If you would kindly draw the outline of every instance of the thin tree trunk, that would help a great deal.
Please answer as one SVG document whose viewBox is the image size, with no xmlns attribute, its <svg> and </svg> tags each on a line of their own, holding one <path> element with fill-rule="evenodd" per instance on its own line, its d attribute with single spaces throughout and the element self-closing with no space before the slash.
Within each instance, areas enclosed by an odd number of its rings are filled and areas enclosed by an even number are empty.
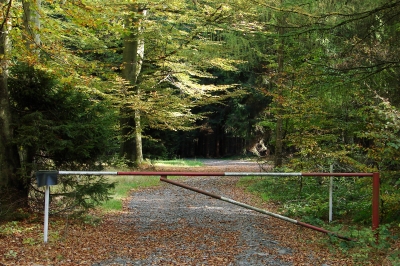
<svg viewBox="0 0 400 266">
<path fill-rule="evenodd" d="M 135 135 L 136 153 L 136 165 L 140 166 L 143 162 L 142 143 L 142 132 L 141 123 L 140 112 L 139 110 L 135 110 Z"/>
<path fill-rule="evenodd" d="M 277 53 L 278 69 L 278 79 L 277 84 L 278 88 L 277 95 L 277 111 L 276 118 L 277 116 L 276 131 L 276 135 L 275 154 L 274 163 L 275 167 L 281 167 L 283 163 L 283 108 L 282 103 L 283 97 L 284 75 L 284 42 L 283 37 L 285 19 L 281 13 L 278 21 L 279 27 L 278 31 L 280 39 L 280 41 Z M 281 2 L 283 5 L 283 0 Z"/>
<path fill-rule="evenodd" d="M 220 156 L 220 127 L 218 126 L 216 126 L 215 137 L 215 143 L 216 141 L 215 150 L 215 155 L 218 159 Z"/>
</svg>

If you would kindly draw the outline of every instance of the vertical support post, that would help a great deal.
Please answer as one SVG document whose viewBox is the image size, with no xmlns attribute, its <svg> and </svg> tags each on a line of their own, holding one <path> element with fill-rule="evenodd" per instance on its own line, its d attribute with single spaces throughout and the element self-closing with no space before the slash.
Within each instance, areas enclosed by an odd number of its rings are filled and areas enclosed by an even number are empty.
<svg viewBox="0 0 400 266">
<path fill-rule="evenodd" d="M 50 186 L 48 185 L 46 185 L 45 195 L 45 199 L 44 220 L 44 243 L 47 243 L 48 239 L 48 225 L 49 207 L 49 202 Z"/>
<path fill-rule="evenodd" d="M 333 222 L 332 221 L 333 205 L 333 176 L 330 176 L 329 194 L 329 223 Z M 333 164 L 331 164 L 330 167 L 330 173 L 333 173 Z"/>
<path fill-rule="evenodd" d="M 372 230 L 375 230 L 379 228 L 379 213 L 380 193 L 380 176 L 379 172 L 375 172 L 374 174 L 373 172 L 373 188 L 372 195 L 373 193 L 372 204 Z"/>
</svg>

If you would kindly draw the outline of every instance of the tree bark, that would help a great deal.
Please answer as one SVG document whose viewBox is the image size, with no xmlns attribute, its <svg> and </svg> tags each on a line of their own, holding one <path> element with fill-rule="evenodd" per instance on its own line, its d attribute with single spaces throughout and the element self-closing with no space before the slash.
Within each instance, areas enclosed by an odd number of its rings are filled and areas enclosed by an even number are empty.
<svg viewBox="0 0 400 266">
<path fill-rule="evenodd" d="M 285 19 L 281 13 L 278 19 L 279 29 L 278 27 L 279 41 L 279 45 L 277 53 L 278 69 L 277 68 L 278 74 L 278 78 L 277 85 L 278 89 L 277 94 L 277 112 L 276 116 L 277 120 L 276 125 L 276 139 L 275 148 L 274 167 L 281 167 L 283 163 L 283 108 L 282 103 L 283 97 L 284 75 L 284 39 L 283 41 L 284 27 Z M 283 0 L 281 2 L 283 5 Z"/>
<path fill-rule="evenodd" d="M 28 189 L 25 180 L 21 178 L 17 175 L 17 171 L 20 167 L 18 152 L 17 147 L 12 144 L 13 137 L 12 116 L 9 99 L 8 84 L 7 85 L 8 73 L 8 69 L 10 49 L 10 44 L 8 35 L 11 28 L 11 24 L 9 16 L 12 2 L 0 0 L 1 5 L 7 9 L 3 14 L 0 23 L 0 92 L 0 192 L 2 196 L 1 199 L 8 202 L 0 202 L 0 208 L 3 208 L 5 203 L 10 211 L 27 205 Z"/>
<path fill-rule="evenodd" d="M 25 30 L 25 35 L 24 37 L 26 46 L 28 51 L 32 51 L 38 53 L 39 53 L 38 47 L 41 41 L 39 32 L 41 24 L 40 23 L 40 13 L 39 13 L 41 6 L 41 0 L 30 1 L 28 0 L 26 1 L 22 1 L 23 8 L 24 12 L 23 18 Z"/>
<path fill-rule="evenodd" d="M 221 153 L 220 150 L 220 138 L 221 140 L 220 133 L 220 127 L 218 126 L 216 126 L 215 137 L 215 157 L 219 158 Z"/>
<path fill-rule="evenodd" d="M 32 1 L 28 0 L 26 1 L 22 1 L 23 9 L 23 18 L 24 26 L 23 37 L 27 51 L 33 55 L 40 56 L 40 51 L 39 47 L 41 42 L 40 35 L 40 18 L 41 0 L 34 0 Z M 33 174 L 33 164 L 35 156 L 35 152 L 34 148 L 30 147 L 19 147 L 19 155 L 20 159 L 21 167 L 24 171 L 20 173 L 28 178 Z"/>
<path fill-rule="evenodd" d="M 141 9 L 135 5 L 131 5 L 131 13 L 126 19 L 126 25 L 129 29 L 129 32 L 124 39 L 123 63 L 122 78 L 129 83 L 127 91 L 136 93 L 135 99 L 140 102 L 140 90 L 138 84 L 138 78 L 141 71 L 144 55 L 144 41 L 141 34 L 142 33 L 142 29 L 140 25 L 141 18 L 146 15 L 146 10 Z M 142 164 L 143 160 L 142 145 L 142 138 L 141 117 L 140 110 L 136 108 L 133 112 L 129 107 L 125 107 L 121 110 L 125 118 L 121 119 L 123 139 L 121 146 L 121 155 L 125 157 L 128 161 L 133 162 L 138 166 Z M 134 138 L 131 137 L 132 132 L 134 132 Z"/>
</svg>

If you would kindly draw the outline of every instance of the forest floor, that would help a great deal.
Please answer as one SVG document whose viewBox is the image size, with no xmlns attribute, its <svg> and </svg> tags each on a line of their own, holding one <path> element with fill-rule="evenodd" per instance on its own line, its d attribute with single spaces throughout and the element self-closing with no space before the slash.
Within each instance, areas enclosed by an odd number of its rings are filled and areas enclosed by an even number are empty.
<svg viewBox="0 0 400 266">
<path fill-rule="evenodd" d="M 94 212 L 83 221 L 51 217 L 49 229 L 49 244 L 42 243 L 42 230 L 41 216 L 10 226 L 9 233 L 0 234 L 0 265 L 91 265 L 95 266 L 112 265 L 322 265 L 355 265 L 351 257 L 328 246 L 329 239 L 327 235 L 221 201 L 164 182 L 161 186 L 131 191 L 131 196 L 125 200 L 123 211 L 107 213 Z M 239 177 L 184 177 L 179 182 L 226 197 L 271 211 L 277 211 L 276 206 L 263 202 L 237 185 Z M 259 171 L 259 164 L 242 161 L 225 161 L 215 160 L 204 162 L 204 166 L 196 168 L 156 166 L 150 170 L 165 171 L 250 172 Z M 381 261 L 380 265 L 391 265 Z M 364 262 L 356 265 L 370 265 Z"/>
</svg>

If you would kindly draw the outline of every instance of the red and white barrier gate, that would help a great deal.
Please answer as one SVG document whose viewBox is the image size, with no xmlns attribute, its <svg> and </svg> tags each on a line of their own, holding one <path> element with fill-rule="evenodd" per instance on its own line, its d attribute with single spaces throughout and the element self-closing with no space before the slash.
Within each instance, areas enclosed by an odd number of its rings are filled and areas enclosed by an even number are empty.
<svg viewBox="0 0 400 266">
<path fill-rule="evenodd" d="M 254 172 L 135 172 L 114 172 L 92 171 L 58 171 L 58 175 L 118 175 L 141 176 L 160 176 L 160 181 L 165 182 L 206 195 L 211 197 L 217 199 L 265 214 L 282 220 L 308 228 L 347 240 L 354 240 L 349 238 L 345 237 L 321 228 L 274 213 L 261 209 L 221 196 L 205 191 L 174 181 L 167 179 L 168 176 L 325 176 L 348 177 L 373 177 L 372 214 L 372 229 L 374 230 L 379 227 L 379 188 L 380 180 L 379 173 L 303 173 L 299 172 L 293 173 Z M 47 240 L 47 233 L 45 230 L 45 243 Z"/>
</svg>

